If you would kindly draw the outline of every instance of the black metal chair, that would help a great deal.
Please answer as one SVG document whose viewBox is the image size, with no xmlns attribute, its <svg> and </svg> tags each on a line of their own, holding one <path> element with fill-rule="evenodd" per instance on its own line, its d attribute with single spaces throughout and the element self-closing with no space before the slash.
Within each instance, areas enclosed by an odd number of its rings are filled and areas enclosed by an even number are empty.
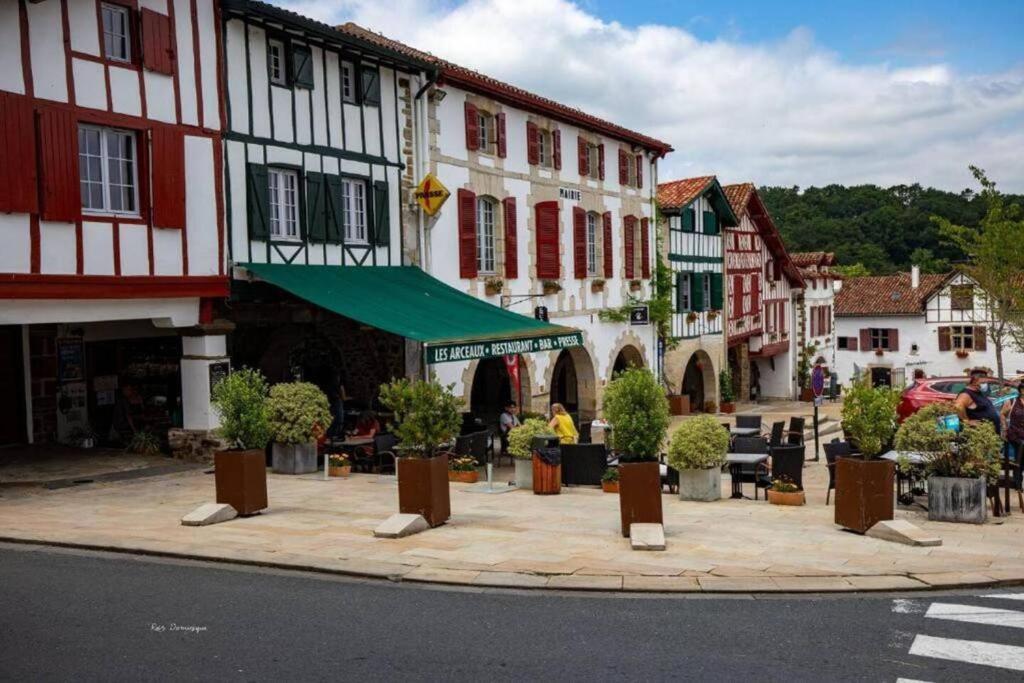
<svg viewBox="0 0 1024 683">
<path fill-rule="evenodd" d="M 826 464 L 829 476 L 829 480 L 826 497 L 826 505 L 829 505 L 831 491 L 835 489 L 836 485 L 835 464 L 838 457 L 850 455 L 852 452 L 849 442 L 836 439 L 823 445 L 826 460 Z"/>
<path fill-rule="evenodd" d="M 457 456 L 466 456 L 471 455 L 473 439 L 474 434 L 470 433 L 457 436 L 455 439 L 452 453 Z"/>
<path fill-rule="evenodd" d="M 755 500 L 758 500 L 758 489 L 762 488 L 766 489 L 770 487 L 772 483 L 769 467 L 766 462 L 755 465 L 741 465 L 738 469 L 739 480 L 744 483 L 753 483 L 755 487 Z M 769 454 L 768 444 L 763 437 L 735 437 L 731 449 L 733 453 L 758 454 Z"/>
<path fill-rule="evenodd" d="M 802 473 L 805 460 L 805 447 L 801 445 L 780 445 L 770 449 L 771 461 L 771 474 L 773 479 L 783 479 L 791 482 L 803 490 L 802 479 Z"/>
<path fill-rule="evenodd" d="M 661 478 L 661 485 L 663 489 L 667 486 L 669 494 L 678 493 L 680 484 L 679 479 L 679 471 L 668 465 L 666 455 L 660 456 L 660 464 L 666 467 L 665 473 Z"/>
<path fill-rule="evenodd" d="M 786 432 L 786 443 L 789 445 L 804 445 L 804 439 L 805 418 L 799 417 L 791 417 L 788 430 Z"/>
<path fill-rule="evenodd" d="M 735 419 L 737 428 L 752 428 L 760 430 L 762 425 L 762 415 L 737 415 Z"/>
<path fill-rule="evenodd" d="M 592 425 L 592 421 L 580 422 L 578 431 L 579 435 L 578 444 L 591 444 L 592 438 L 591 431 Z"/>
<path fill-rule="evenodd" d="M 777 447 L 782 445 L 782 441 L 785 428 L 785 421 L 777 421 L 772 424 L 770 437 L 769 440 L 769 447 L 772 448 Z"/>
<path fill-rule="evenodd" d="M 477 465 L 482 467 L 490 462 L 489 453 L 490 431 L 484 430 L 469 435 L 470 445 L 470 450 L 469 454 L 477 461 Z"/>
<path fill-rule="evenodd" d="M 562 482 L 564 486 L 589 485 L 600 486 L 602 477 L 607 468 L 607 456 L 605 446 L 601 444 L 563 444 L 561 448 Z"/>
<path fill-rule="evenodd" d="M 386 469 L 395 473 L 396 463 L 396 455 L 394 451 L 398 443 L 398 438 L 392 433 L 379 433 L 374 436 L 372 445 L 360 446 L 353 450 L 353 467 L 356 471 L 384 473 Z"/>
</svg>

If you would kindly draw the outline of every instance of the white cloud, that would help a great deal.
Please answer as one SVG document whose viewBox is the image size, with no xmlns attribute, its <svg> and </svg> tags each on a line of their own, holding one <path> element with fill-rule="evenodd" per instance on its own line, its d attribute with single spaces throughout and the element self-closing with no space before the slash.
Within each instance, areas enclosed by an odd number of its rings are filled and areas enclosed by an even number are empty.
<svg viewBox="0 0 1024 683">
<path fill-rule="evenodd" d="M 302 0 L 284 3 L 296 11 L 333 24 L 350 20 L 417 47 L 673 144 L 676 150 L 660 165 L 660 180 L 715 172 L 726 182 L 750 180 L 760 184 L 799 185 L 918 182 L 957 191 L 974 184 L 966 167 L 970 162 L 986 169 L 1005 191 L 1024 192 L 1024 166 L 1018 157 L 1024 141 L 1024 67 L 1005 73 L 967 76 L 942 63 L 915 68 L 896 68 L 885 63 L 853 65 L 817 43 L 809 31 L 798 26 L 783 40 L 767 44 L 748 44 L 729 39 L 702 41 L 681 27 L 654 25 L 631 27 L 603 20 L 567 0 L 472 0 L 459 4 L 435 0 Z"/>
</svg>

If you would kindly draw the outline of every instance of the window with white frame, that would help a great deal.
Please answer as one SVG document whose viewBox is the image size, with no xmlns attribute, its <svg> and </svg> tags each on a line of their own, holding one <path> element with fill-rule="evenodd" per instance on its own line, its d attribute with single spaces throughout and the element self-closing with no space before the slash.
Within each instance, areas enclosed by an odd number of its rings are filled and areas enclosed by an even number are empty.
<svg viewBox="0 0 1024 683">
<path fill-rule="evenodd" d="M 495 137 L 493 133 L 494 129 L 494 120 L 491 115 L 483 111 L 478 111 L 478 148 L 480 152 L 487 153 L 491 153 L 491 144 Z"/>
<path fill-rule="evenodd" d="M 360 179 L 350 178 L 342 178 L 342 206 L 345 241 L 351 243 L 368 243 L 366 192 L 366 182 Z"/>
<path fill-rule="evenodd" d="M 268 65 L 270 82 L 277 85 L 287 86 L 286 58 L 285 46 L 282 41 L 272 39 L 268 41 Z"/>
<path fill-rule="evenodd" d="M 705 308 L 710 309 L 712 308 L 712 296 L 711 292 L 712 288 L 712 274 L 708 272 L 703 274 L 703 281 L 702 286 L 703 296 L 703 300 L 705 304 Z"/>
<path fill-rule="evenodd" d="M 587 273 L 590 277 L 599 275 L 598 266 L 598 241 L 600 233 L 601 217 L 596 213 L 592 212 L 587 214 L 586 219 L 586 253 Z"/>
<path fill-rule="evenodd" d="M 489 197 L 479 197 L 477 201 L 476 242 L 477 253 L 476 258 L 478 272 L 484 274 L 492 274 L 496 271 L 495 260 L 495 219 L 497 202 Z"/>
<path fill-rule="evenodd" d="M 952 326 L 950 331 L 951 335 L 952 348 L 956 350 L 974 350 L 975 346 L 974 336 L 974 326 Z"/>
<path fill-rule="evenodd" d="M 84 212 L 126 215 L 139 215 L 136 137 L 133 132 L 123 130 L 86 125 L 81 125 L 78 132 L 79 165 L 81 202 Z"/>
<path fill-rule="evenodd" d="M 539 128 L 537 135 L 538 149 L 538 161 L 540 166 L 545 167 L 550 167 L 553 165 L 552 150 L 552 140 L 550 132 Z"/>
<path fill-rule="evenodd" d="M 101 7 L 101 13 L 103 25 L 104 54 L 107 59 L 126 62 L 131 62 L 131 46 L 130 25 L 131 13 L 129 8 L 118 5 L 103 3 Z"/>
<path fill-rule="evenodd" d="M 269 205 L 270 211 L 269 232 L 272 239 L 289 240 L 300 240 L 299 221 L 298 173 L 293 170 L 274 168 L 268 168 Z"/>
<path fill-rule="evenodd" d="M 677 312 L 688 312 L 691 308 L 691 287 L 690 278 L 692 277 L 690 273 L 682 273 L 677 276 Z"/>
<path fill-rule="evenodd" d="M 350 62 L 342 61 L 341 66 L 341 88 L 343 101 L 349 103 L 356 103 L 356 89 L 354 65 Z"/>
</svg>

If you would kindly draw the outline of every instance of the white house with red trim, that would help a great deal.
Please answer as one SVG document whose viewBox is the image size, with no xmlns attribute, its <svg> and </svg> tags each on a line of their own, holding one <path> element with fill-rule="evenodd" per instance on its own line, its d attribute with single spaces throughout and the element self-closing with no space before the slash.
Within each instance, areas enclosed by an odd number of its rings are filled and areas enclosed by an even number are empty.
<svg viewBox="0 0 1024 683">
<path fill-rule="evenodd" d="M 208 366 L 226 353 L 223 335 L 203 336 L 204 302 L 227 294 L 222 215 L 220 130 L 223 122 L 220 93 L 218 10 L 215 0 L 5 0 L 0 13 L 0 175 L 0 357 L 7 359 L 0 371 L 0 444 L 80 439 L 91 429 L 102 441 L 111 436 L 112 415 L 128 406 L 135 428 L 159 432 L 176 423 L 206 429 L 216 422 L 209 408 Z"/>
<path fill-rule="evenodd" d="M 799 269 L 805 284 L 803 290 L 796 296 L 795 301 L 799 332 L 798 339 L 798 361 L 801 351 L 806 356 L 810 367 L 818 364 L 830 371 L 835 368 L 836 357 L 835 310 L 835 296 L 842 283 L 841 277 L 830 270 L 835 263 L 835 255 L 829 252 L 804 252 L 792 254 L 793 261 Z"/>
</svg>

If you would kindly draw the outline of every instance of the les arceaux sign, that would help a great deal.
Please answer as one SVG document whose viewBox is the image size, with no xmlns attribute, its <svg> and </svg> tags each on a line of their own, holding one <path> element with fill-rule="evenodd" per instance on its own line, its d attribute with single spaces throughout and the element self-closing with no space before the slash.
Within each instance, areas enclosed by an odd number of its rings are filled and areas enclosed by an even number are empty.
<svg viewBox="0 0 1024 683">
<path fill-rule="evenodd" d="M 416 200 L 425 213 L 430 216 L 434 216 L 440 209 L 450 195 L 450 193 L 437 177 L 432 174 L 428 173 L 419 184 L 416 189 L 414 195 Z"/>
</svg>

